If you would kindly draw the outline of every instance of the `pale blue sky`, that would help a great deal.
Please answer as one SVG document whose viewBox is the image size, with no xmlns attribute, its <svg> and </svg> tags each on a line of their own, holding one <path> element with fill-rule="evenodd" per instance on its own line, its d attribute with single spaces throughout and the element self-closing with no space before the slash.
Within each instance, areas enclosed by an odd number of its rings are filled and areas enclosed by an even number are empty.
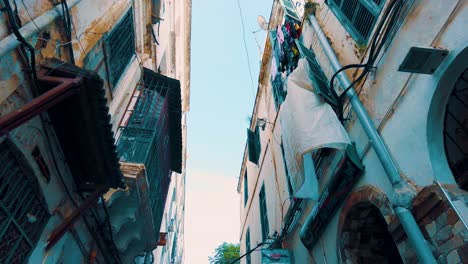
<svg viewBox="0 0 468 264">
<path fill-rule="evenodd" d="M 224 241 L 237 243 L 239 239 L 239 198 L 236 192 L 237 183 L 246 137 L 246 129 L 249 123 L 247 118 L 251 115 L 254 98 L 254 93 L 249 74 L 242 33 L 242 29 L 237 0 L 193 0 L 191 72 L 191 107 L 188 119 L 188 150 L 185 237 L 186 263 L 208 263 L 208 259 L 215 247 Z M 258 30 L 257 15 L 269 17 L 273 0 L 240 0 L 245 24 L 245 35 L 249 53 L 255 92 L 256 92 L 259 68 L 260 52 L 252 31 Z M 265 32 L 255 34 L 263 50 L 265 36 Z"/>
</svg>

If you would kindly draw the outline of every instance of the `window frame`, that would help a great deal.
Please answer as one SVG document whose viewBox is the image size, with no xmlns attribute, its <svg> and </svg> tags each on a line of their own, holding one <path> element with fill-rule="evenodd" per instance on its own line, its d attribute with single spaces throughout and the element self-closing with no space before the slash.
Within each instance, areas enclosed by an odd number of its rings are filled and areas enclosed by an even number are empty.
<svg viewBox="0 0 468 264">
<path fill-rule="evenodd" d="M 0 145 L 0 162 L 7 162 L 4 166 L 3 170 L 0 170 L 0 243 L 4 248 L 0 260 L 9 263 L 18 261 L 23 262 L 27 260 L 36 247 L 45 228 L 50 218 L 50 213 L 36 175 L 30 164 L 25 156 L 11 140 L 7 137 Z M 31 222 L 31 217 L 36 220 Z"/>
<path fill-rule="evenodd" d="M 350 1 L 356 1 L 356 6 L 353 10 L 353 16 L 352 21 L 347 17 L 342 8 L 345 1 L 349 1 L 347 0 L 341 0 L 340 6 L 338 6 L 335 0 L 326 0 L 326 3 L 335 15 L 338 20 L 355 41 L 357 43 L 362 45 L 366 45 L 372 37 L 372 33 L 379 19 L 382 10 L 385 4 L 386 0 L 349 0 Z M 354 22 L 359 12 L 358 8 L 358 4 L 366 9 L 370 13 L 371 13 L 375 20 L 369 30 L 368 36 L 364 37 L 361 34 L 354 24 Z M 381 3 L 375 3 L 376 1 Z"/>
<path fill-rule="evenodd" d="M 260 215 L 260 219 L 262 234 L 262 239 L 264 242 L 268 238 L 269 232 L 269 226 L 268 213 L 266 201 L 265 184 L 263 183 L 259 193 L 259 201 Z"/>
<path fill-rule="evenodd" d="M 281 140 L 281 144 L 280 145 L 282 156 L 285 173 L 287 182 L 288 193 L 290 196 L 293 195 L 294 191 L 292 185 L 291 178 L 289 174 L 286 158 L 285 153 L 284 147 L 283 140 Z"/>
<path fill-rule="evenodd" d="M 247 137 L 248 153 L 248 157 L 249 161 L 258 165 L 259 165 L 259 162 L 261 154 L 261 148 L 260 135 L 259 130 L 257 125 L 254 132 L 249 129 L 247 129 L 248 139 Z"/>
<path fill-rule="evenodd" d="M 246 168 L 244 175 L 244 207 L 246 207 L 249 196 L 248 193 L 248 181 L 247 170 Z"/>
<path fill-rule="evenodd" d="M 246 254 L 246 262 L 247 264 L 251 264 L 251 257 L 249 253 L 248 255 L 247 252 L 249 252 L 251 250 L 250 245 L 251 247 L 250 242 L 250 228 L 247 228 L 246 235 L 245 234 L 246 238 L 245 241 L 246 249 L 245 253 Z"/>
<path fill-rule="evenodd" d="M 112 93 L 116 92 L 116 88 L 122 77 L 126 71 L 132 59 L 135 55 L 136 49 L 136 43 L 135 20 L 134 22 L 135 16 L 133 7 L 129 7 L 123 14 L 110 30 L 104 35 L 103 40 L 103 49 L 105 56 L 107 67 L 109 86 Z M 115 41 L 112 40 L 121 28 L 120 27 L 124 25 L 128 16 L 130 16 L 129 22 L 131 25 L 132 30 L 128 33 L 132 36 L 130 36 L 126 39 L 121 38 L 123 40 L 118 44 L 121 45 L 127 41 L 134 45 L 128 45 L 133 48 L 131 54 L 122 65 L 115 65 L 115 58 L 123 53 L 119 53 L 113 54 L 113 45 Z M 113 72 L 116 66 L 120 66 L 117 72 Z"/>
</svg>

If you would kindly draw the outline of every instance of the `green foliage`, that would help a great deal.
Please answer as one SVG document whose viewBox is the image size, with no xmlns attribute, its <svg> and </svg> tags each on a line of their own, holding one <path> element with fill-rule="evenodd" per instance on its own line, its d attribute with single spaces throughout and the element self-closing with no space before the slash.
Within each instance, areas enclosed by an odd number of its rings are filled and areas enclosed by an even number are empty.
<svg viewBox="0 0 468 264">
<path fill-rule="evenodd" d="M 233 244 L 225 242 L 218 246 L 215 250 L 215 255 L 211 257 L 208 257 L 210 264 L 229 264 L 240 256 L 240 248 L 239 244 Z"/>
</svg>

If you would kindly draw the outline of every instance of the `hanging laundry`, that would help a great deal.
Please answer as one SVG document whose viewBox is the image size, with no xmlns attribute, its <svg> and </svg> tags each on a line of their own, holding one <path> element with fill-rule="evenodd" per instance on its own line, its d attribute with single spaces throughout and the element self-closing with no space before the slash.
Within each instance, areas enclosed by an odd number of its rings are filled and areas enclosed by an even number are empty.
<svg viewBox="0 0 468 264">
<path fill-rule="evenodd" d="M 282 29 L 282 27 L 280 24 L 277 29 L 277 36 L 280 47 L 284 41 L 284 37 Z"/>
<path fill-rule="evenodd" d="M 349 136 L 331 107 L 316 93 L 311 81 L 309 63 L 304 59 L 300 59 L 297 68 L 288 76 L 287 85 L 287 96 L 280 110 L 280 121 L 285 149 L 285 155 L 288 169 L 292 180 L 293 186 L 296 191 L 295 196 L 302 198 L 318 199 L 318 181 L 311 155 L 312 151 L 323 148 L 331 148 L 341 150 L 345 149 L 350 143 Z"/>
</svg>

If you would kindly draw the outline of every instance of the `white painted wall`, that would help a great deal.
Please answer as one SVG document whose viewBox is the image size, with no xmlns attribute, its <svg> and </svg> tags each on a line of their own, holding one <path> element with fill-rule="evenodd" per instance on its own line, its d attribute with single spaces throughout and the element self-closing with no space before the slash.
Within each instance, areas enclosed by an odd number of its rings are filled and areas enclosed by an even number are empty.
<svg viewBox="0 0 468 264">
<path fill-rule="evenodd" d="M 447 183 L 455 183 L 447 164 L 440 139 L 442 135 L 441 120 L 434 116 L 434 98 L 443 95 L 442 89 L 450 89 L 450 84 L 443 88 L 439 87 L 439 82 L 443 77 L 452 74 L 452 80 L 457 77 L 449 67 L 454 62 L 468 67 L 466 59 L 462 62 L 454 60 L 467 47 L 468 39 L 465 28 L 468 23 L 468 6 L 466 2 L 454 0 L 444 1 L 429 0 L 425 1 L 416 0 L 410 12 L 385 53 L 379 58 L 376 73 L 365 84 L 360 96 L 405 177 L 407 177 L 420 188 L 429 185 L 435 180 Z M 258 168 L 244 155 L 238 191 L 241 198 L 241 232 L 240 236 L 241 252 L 245 253 L 245 231 L 250 228 L 252 248 L 261 240 L 261 230 L 258 203 L 258 194 L 262 182 L 265 182 L 270 231 L 282 229 L 278 221 L 281 217 L 281 204 L 288 194 L 280 149 L 274 138 L 280 138 L 281 133 L 275 110 L 271 88 L 267 83 L 261 83 L 259 90 L 259 98 L 255 106 L 256 117 L 265 118 L 274 125 L 269 125 L 262 134 L 262 154 L 268 144 L 265 162 Z M 299 238 L 300 229 L 314 202 L 308 202 L 302 210 L 298 221 L 284 242 L 285 247 L 293 251 L 295 263 L 338 263 L 337 244 L 337 227 L 341 207 L 330 221 L 321 239 L 310 253 L 306 250 Z M 359 122 L 354 120 L 347 127 L 351 138 L 356 144 L 365 166 L 365 171 L 353 190 L 366 185 L 372 185 L 382 190 L 392 201 L 394 192 L 375 152 L 371 149 L 365 152 L 368 140 Z M 342 65 L 357 63 L 364 59 L 356 44 L 323 0 L 319 0 L 320 7 L 317 13 L 317 18 L 330 41 Z M 433 75 L 422 75 L 397 72 L 398 67 L 411 46 L 435 47 L 447 49 L 450 53 Z M 334 73 L 318 42 L 314 41 L 312 47 L 320 64 L 328 78 Z M 243 177 L 245 167 L 248 174 L 249 203 L 244 208 Z M 305 39 L 313 39 L 314 35 L 305 24 L 303 30 Z M 252 263 L 260 263 L 258 253 L 252 253 Z M 269 75 L 269 63 L 261 69 Z M 290 203 L 285 202 L 284 215 Z M 270 162 L 272 153 L 275 158 L 275 163 Z M 436 110 L 444 112 L 443 108 L 438 105 Z M 275 132 L 273 137 L 270 131 L 273 126 Z M 353 71 L 347 72 L 351 80 Z"/>
</svg>

